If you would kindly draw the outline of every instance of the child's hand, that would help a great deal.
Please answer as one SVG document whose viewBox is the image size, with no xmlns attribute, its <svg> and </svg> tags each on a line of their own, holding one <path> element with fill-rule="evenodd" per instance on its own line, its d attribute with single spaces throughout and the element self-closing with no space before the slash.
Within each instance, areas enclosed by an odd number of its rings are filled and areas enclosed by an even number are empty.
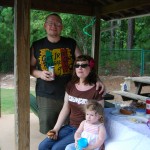
<svg viewBox="0 0 150 150">
<path fill-rule="evenodd" d="M 75 139 L 75 147 L 77 148 L 78 143 L 77 142 Z"/>
<path fill-rule="evenodd" d="M 75 138 L 75 146 L 77 149 L 78 144 L 78 140 L 81 138 L 77 138 L 76 140 Z"/>
</svg>

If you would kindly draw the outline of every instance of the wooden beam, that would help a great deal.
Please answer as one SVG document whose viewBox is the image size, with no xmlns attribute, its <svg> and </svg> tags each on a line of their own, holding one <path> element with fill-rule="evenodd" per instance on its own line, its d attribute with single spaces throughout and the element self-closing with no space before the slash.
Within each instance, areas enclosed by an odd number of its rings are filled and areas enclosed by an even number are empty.
<svg viewBox="0 0 150 150">
<path fill-rule="evenodd" d="M 94 5 L 95 3 L 93 2 L 92 4 L 92 2 L 87 5 L 84 5 L 84 3 L 74 3 L 59 1 L 59 2 L 52 0 L 54 1 L 48 0 L 31 0 L 31 9 L 34 9 L 46 11 L 57 12 L 66 13 L 83 15 L 90 16 L 95 16 Z M 95 6 L 99 8 L 99 14 L 104 17 L 112 13 L 117 13 L 121 11 L 127 10 L 133 8 L 139 8 L 143 6 L 149 6 L 150 4 L 150 0 L 124 0 L 120 1 L 116 1 L 110 4 L 107 4 L 105 1 L 105 4 Z M 15 0 L 0 0 L 0 6 L 6 6 L 13 7 L 14 1 Z M 145 12 L 141 13 L 142 14 Z M 131 16 L 133 15 L 128 15 Z"/>
<path fill-rule="evenodd" d="M 14 0 L 0 0 L 0 6 L 13 7 L 14 7 Z"/>
<path fill-rule="evenodd" d="M 65 3 L 61 2 L 58 3 L 57 1 L 43 0 L 45 1 L 38 1 L 38 2 L 37 4 L 37 0 L 32 0 L 31 5 L 32 8 L 35 9 L 45 10 L 53 12 L 57 12 L 66 13 L 77 14 L 91 16 L 92 13 L 93 15 L 93 9 L 91 4 L 91 6 L 85 5 L 84 6 L 80 4 Z"/>
<path fill-rule="evenodd" d="M 31 0 L 31 9 L 35 9 L 39 10 L 55 12 L 65 13 L 76 14 L 90 16 L 93 14 L 93 9 L 92 5 L 88 6 L 90 5 L 83 5 L 85 6 L 78 4 L 74 4 L 74 5 L 71 3 L 66 3 L 60 2 L 58 3 L 57 1 L 43 0 L 45 1 L 41 0 Z M 0 6 L 4 6 L 13 7 L 14 1 L 15 0 L 1 0 L 0 2 Z"/>
<path fill-rule="evenodd" d="M 98 74 L 98 70 L 99 58 L 99 50 L 100 46 L 99 48 L 100 42 L 100 15 L 99 17 L 98 13 L 96 13 L 97 15 L 95 17 L 95 24 L 93 25 L 92 32 L 92 57 L 94 57 L 95 63 L 95 67 Z M 96 10 L 94 11 L 97 11 L 97 7 Z"/>
<path fill-rule="evenodd" d="M 30 105 L 29 101 L 30 97 L 29 98 L 30 88 L 30 37 L 30 8 L 30 0 L 15 0 L 14 9 L 14 57 L 15 61 L 14 65 L 15 79 L 15 106 L 15 149 L 18 150 L 29 150 L 30 148 Z"/>
<path fill-rule="evenodd" d="M 0 92 L 0 118 L 1 116 L 1 90 Z M 1 79 L 0 78 L 0 80 L 1 80 Z"/>
<path fill-rule="evenodd" d="M 99 11 L 100 15 L 106 15 L 111 13 L 115 13 L 119 11 L 122 11 L 133 8 L 138 8 L 138 7 L 150 5 L 150 0 L 125 0 L 123 1 L 117 2 L 113 4 L 108 5 L 101 7 Z"/>
</svg>

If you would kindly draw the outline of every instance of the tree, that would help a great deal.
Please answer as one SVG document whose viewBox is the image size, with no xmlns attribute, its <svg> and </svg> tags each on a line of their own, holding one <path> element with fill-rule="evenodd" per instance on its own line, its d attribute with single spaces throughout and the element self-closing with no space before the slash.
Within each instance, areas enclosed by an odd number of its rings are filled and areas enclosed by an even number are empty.
<svg viewBox="0 0 150 150">
<path fill-rule="evenodd" d="M 131 18 L 133 19 L 128 19 L 128 34 L 127 45 L 127 49 L 132 49 L 133 47 L 134 42 L 134 38 L 135 24 L 135 19 Z"/>
<path fill-rule="evenodd" d="M 110 46 L 110 50 L 113 50 L 115 46 L 115 28 L 113 28 L 115 24 L 115 22 L 113 21 L 111 21 L 111 35 Z"/>
<path fill-rule="evenodd" d="M 13 9 L 9 7 L 5 8 L 6 7 L 0 7 L 0 38 L 0 65 L 1 63 L 0 70 L 2 72 L 13 72 L 14 60 L 14 52 L 13 54 L 14 46 L 14 30 L 13 26 L 14 20 L 14 16 Z"/>
</svg>

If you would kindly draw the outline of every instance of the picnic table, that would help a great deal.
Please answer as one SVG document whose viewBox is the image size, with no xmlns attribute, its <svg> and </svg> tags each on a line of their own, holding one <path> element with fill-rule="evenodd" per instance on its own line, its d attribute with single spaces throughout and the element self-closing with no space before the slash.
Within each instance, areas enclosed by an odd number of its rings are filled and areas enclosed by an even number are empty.
<svg viewBox="0 0 150 150">
<path fill-rule="evenodd" d="M 150 77 L 146 76 L 142 76 L 144 77 L 132 77 L 131 79 L 134 83 L 136 87 L 136 89 L 135 93 L 141 95 L 142 95 L 141 90 L 142 92 L 142 87 L 145 86 L 150 86 Z M 148 94 L 150 94 L 149 92 Z"/>
<path fill-rule="evenodd" d="M 134 82 L 136 89 L 134 93 L 130 91 L 120 91 L 122 90 L 118 91 L 113 91 L 113 93 L 121 95 L 123 100 L 139 100 L 146 101 L 147 98 L 150 97 L 150 91 L 149 89 L 149 93 L 142 93 L 142 87 L 147 86 L 149 86 L 150 88 L 150 77 L 148 76 L 143 76 L 141 77 L 130 77 L 130 80 L 132 82 Z M 129 78 L 125 78 L 125 80 L 128 80 Z"/>
<path fill-rule="evenodd" d="M 119 113 L 113 115 L 112 112 L 116 109 L 114 108 L 106 108 L 104 109 L 105 115 L 105 124 L 107 133 L 107 137 L 105 143 L 105 150 L 149 150 L 150 148 L 150 130 L 146 123 L 148 119 L 149 118 L 134 115 L 132 116 L 126 115 L 122 115 L 122 117 Z M 142 119 L 143 122 L 139 123 L 136 122 L 135 123 L 133 118 Z M 133 119 L 133 123 L 132 121 Z"/>
</svg>

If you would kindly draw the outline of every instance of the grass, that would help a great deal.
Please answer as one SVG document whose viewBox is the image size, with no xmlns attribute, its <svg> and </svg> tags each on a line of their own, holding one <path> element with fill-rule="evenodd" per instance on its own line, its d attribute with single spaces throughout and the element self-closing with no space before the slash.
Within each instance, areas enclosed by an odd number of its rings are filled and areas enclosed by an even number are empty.
<svg viewBox="0 0 150 150">
<path fill-rule="evenodd" d="M 0 88 L 0 95 L 1 103 L 0 101 L 1 105 L 1 113 L 4 114 L 13 114 L 15 109 L 15 101 L 14 103 L 15 95 L 15 90 L 13 89 L 8 89 Z M 35 95 L 35 92 L 34 91 L 30 91 L 31 94 L 34 95 Z"/>
</svg>

